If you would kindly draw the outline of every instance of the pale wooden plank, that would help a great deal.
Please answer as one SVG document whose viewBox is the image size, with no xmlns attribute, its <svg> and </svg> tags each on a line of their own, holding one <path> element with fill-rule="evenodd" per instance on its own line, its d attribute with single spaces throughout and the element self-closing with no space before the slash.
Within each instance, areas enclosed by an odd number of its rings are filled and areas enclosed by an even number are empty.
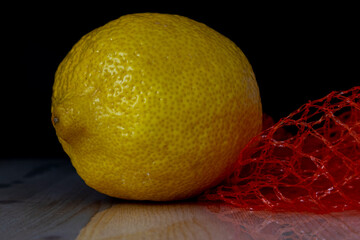
<svg viewBox="0 0 360 240">
<path fill-rule="evenodd" d="M 323 215 L 292 213 L 251 212 L 220 204 L 204 204 L 194 200 L 164 203 L 127 201 L 111 198 L 96 192 L 85 185 L 76 173 L 69 161 L 0 161 L 0 239 L 48 239 L 81 239 L 128 239 L 132 240 L 141 239 L 262 239 L 270 240 L 275 239 L 360 239 L 360 212 L 349 212 Z"/>
<path fill-rule="evenodd" d="M 207 239 L 211 240 L 234 239 L 261 239 L 265 240 L 288 239 L 346 239 L 351 240 L 360 238 L 360 219 L 359 212 L 351 212 L 321 215 L 315 214 L 293 213 L 273 213 L 261 211 L 253 212 L 222 205 L 203 205 L 196 202 L 183 202 L 162 204 L 129 202 L 113 203 L 112 207 L 96 214 L 78 236 L 77 240 L 101 240 L 124 239 L 136 240 L 145 239 Z"/>
<path fill-rule="evenodd" d="M 109 198 L 92 190 L 85 185 L 75 172 L 69 162 L 59 161 L 16 161 L 8 162 L 1 161 L 0 166 L 0 208 L 0 239 L 18 240 L 29 239 L 75 239 L 81 228 L 85 226 L 91 217 L 97 212 L 109 207 Z"/>
<path fill-rule="evenodd" d="M 242 232 L 246 232 L 253 239 L 262 239 L 266 240 L 277 239 L 322 239 L 341 240 L 346 239 L 351 240 L 356 239 L 360 239 L 360 211 L 351 211 L 340 213 L 323 214 L 301 213 L 276 213 L 264 211 L 247 211 L 229 206 L 218 205 L 216 210 L 212 210 L 213 214 L 225 222 L 233 224 L 235 228 L 241 229 Z"/>
</svg>

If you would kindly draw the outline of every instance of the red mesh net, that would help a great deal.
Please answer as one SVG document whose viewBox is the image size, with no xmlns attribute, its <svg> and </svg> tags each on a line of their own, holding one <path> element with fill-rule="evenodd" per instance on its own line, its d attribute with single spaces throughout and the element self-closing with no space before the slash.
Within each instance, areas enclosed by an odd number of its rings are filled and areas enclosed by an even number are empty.
<svg viewBox="0 0 360 240">
<path fill-rule="evenodd" d="M 214 201 L 219 200 L 243 208 L 257 210 L 328 212 L 360 209 L 360 85 L 349 90 L 341 92 L 333 92 L 321 99 L 309 102 L 275 124 L 264 130 L 257 136 L 253 138 L 243 150 L 234 171 L 223 184 L 205 193 L 201 199 Z M 264 118 L 264 127 L 269 126 L 269 118 Z"/>
</svg>

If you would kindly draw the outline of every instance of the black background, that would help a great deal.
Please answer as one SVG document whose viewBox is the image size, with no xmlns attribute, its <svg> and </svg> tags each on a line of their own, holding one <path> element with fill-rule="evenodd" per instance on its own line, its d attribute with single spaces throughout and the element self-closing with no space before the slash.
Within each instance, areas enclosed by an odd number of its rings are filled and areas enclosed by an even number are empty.
<svg viewBox="0 0 360 240">
<path fill-rule="evenodd" d="M 6 41 L 2 45 L 2 56 L 6 63 L 2 65 L 1 106 L 1 148 L 0 159 L 27 158 L 67 158 L 58 142 L 50 120 L 50 111 L 52 88 L 55 72 L 60 62 L 75 43 L 85 34 L 124 14 L 140 12 L 157 12 L 179 14 L 204 23 L 233 40 L 245 53 L 253 67 L 261 93 L 264 112 L 277 119 L 284 117 L 307 101 L 319 98 L 334 90 L 346 90 L 360 83 L 358 72 L 359 65 L 358 52 L 358 43 L 359 22 L 355 6 L 329 4 L 318 6 L 311 4 L 277 5 L 245 4 L 242 0 L 238 5 L 217 1 L 213 3 L 199 4 L 172 3 L 171 5 L 150 3 L 146 4 L 138 2 L 132 5 L 124 2 L 111 3 L 105 1 L 80 5 L 14 6 L 3 10 L 7 15 L 2 21 L 2 38 Z"/>
</svg>

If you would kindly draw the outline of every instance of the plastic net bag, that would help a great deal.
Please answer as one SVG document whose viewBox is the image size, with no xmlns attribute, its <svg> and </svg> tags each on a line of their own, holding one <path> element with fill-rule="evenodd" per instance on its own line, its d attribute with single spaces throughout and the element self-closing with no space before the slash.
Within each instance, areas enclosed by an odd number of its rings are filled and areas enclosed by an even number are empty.
<svg viewBox="0 0 360 240">
<path fill-rule="evenodd" d="M 275 124 L 264 130 L 257 136 L 253 138 L 243 150 L 233 172 L 222 185 L 208 191 L 202 195 L 201 200 L 222 201 L 242 208 L 256 210 L 293 211 L 328 212 L 360 209 L 360 85 L 349 90 L 341 92 L 332 92 L 324 98 L 309 102 Z M 268 125 L 268 121 L 264 121 L 264 125 Z"/>
</svg>

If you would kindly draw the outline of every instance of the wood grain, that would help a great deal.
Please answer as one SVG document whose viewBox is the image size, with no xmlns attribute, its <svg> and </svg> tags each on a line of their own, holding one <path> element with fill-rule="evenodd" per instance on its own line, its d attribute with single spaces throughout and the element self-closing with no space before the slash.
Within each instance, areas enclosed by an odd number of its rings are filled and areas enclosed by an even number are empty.
<svg viewBox="0 0 360 240">
<path fill-rule="evenodd" d="M 75 239 L 80 229 L 85 226 L 93 215 L 97 212 L 110 206 L 108 202 L 108 198 L 89 189 L 74 172 L 72 166 L 62 161 L 13 161 L 11 162 L 0 162 L 0 187 L 0 227 L 0 239 Z"/>
<path fill-rule="evenodd" d="M 360 239 L 360 212 L 349 212 L 324 215 L 288 213 L 251 212 L 217 203 L 207 204 L 193 200 L 163 203 L 126 201 L 108 197 L 97 192 L 86 186 L 76 173 L 69 161 L 59 160 L 40 161 L 36 160 L 15 160 L 11 161 L 0 161 L 0 239 L 9 240 L 21 240 L 25 239 L 34 240 L 61 240 L 126 239 L 132 240 L 145 239 L 267 239 Z"/>
</svg>

